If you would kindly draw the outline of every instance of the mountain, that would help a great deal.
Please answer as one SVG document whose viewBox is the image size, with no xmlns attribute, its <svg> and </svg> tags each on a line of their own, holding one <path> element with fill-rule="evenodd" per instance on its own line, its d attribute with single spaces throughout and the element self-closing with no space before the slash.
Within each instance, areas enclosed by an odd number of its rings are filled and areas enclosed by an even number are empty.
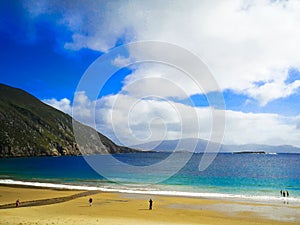
<svg viewBox="0 0 300 225">
<path fill-rule="evenodd" d="M 190 151 L 194 148 L 193 144 L 197 143 L 196 147 L 194 152 L 199 153 L 204 152 L 208 142 L 207 140 L 199 139 L 190 139 L 186 139 L 178 140 L 173 140 L 155 141 L 133 146 L 132 147 L 139 149 L 151 150 L 156 151 L 164 151 L 168 152 L 174 150 L 179 142 L 181 142 L 180 146 L 183 146 L 183 148 L 178 150 Z M 234 145 L 228 145 L 220 144 L 219 152 L 251 152 L 249 151 L 272 153 L 300 153 L 300 148 L 294 146 L 288 145 L 282 145 L 276 146 L 256 144 Z M 212 143 L 212 145 L 219 145 L 218 143 Z"/>
<path fill-rule="evenodd" d="M 101 139 L 102 145 L 96 145 L 95 142 L 99 138 L 88 134 L 96 132 L 89 127 L 76 122 L 76 124 L 87 136 L 82 138 L 87 140 L 84 146 L 79 146 L 76 142 L 73 132 L 72 117 L 50 106 L 45 104 L 25 91 L 2 84 L 0 84 L 0 157 L 47 156 L 74 155 L 81 155 L 81 151 L 87 154 L 118 153 L 125 153 L 138 151 L 126 147 L 118 146 L 99 132 L 97 136 Z"/>
</svg>

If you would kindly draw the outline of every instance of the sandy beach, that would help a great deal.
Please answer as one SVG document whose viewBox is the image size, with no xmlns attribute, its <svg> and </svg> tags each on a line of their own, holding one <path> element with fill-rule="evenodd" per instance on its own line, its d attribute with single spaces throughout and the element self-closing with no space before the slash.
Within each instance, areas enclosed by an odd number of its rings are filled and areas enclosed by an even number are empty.
<svg viewBox="0 0 300 225">
<path fill-rule="evenodd" d="M 126 224 L 142 224 L 146 225 L 159 224 L 165 225 L 170 224 L 213 224 L 217 225 L 236 224 L 300 224 L 300 207 L 283 204 L 260 204 L 210 199 L 193 198 L 162 196 L 154 196 L 101 192 L 72 191 L 68 190 L 57 190 L 16 186 L 0 186 L 0 224 L 87 224 L 105 224 L 109 225 Z M 148 202 L 149 198 L 153 198 L 153 210 L 148 209 Z M 16 208 L 15 203 L 16 199 L 20 200 L 20 207 Z M 90 207 L 88 201 L 91 196 L 93 199 L 93 203 Z"/>
</svg>

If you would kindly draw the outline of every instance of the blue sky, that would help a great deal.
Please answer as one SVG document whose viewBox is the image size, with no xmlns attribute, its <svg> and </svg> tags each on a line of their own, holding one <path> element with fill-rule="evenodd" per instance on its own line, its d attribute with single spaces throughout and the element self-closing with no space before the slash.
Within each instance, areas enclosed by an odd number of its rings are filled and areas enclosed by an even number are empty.
<svg viewBox="0 0 300 225">
<path fill-rule="evenodd" d="M 224 97 L 226 108 L 226 129 L 223 142 L 230 144 L 260 143 L 267 144 L 291 144 L 300 147 L 300 47 L 299 17 L 300 3 L 296 1 L 233 1 L 229 2 L 199 1 L 188 1 L 185 5 L 180 1 L 156 1 L 152 2 L 134 1 L 53 1 L 42 0 L 37 2 L 33 1 L 0 1 L 0 8 L 0 63 L 0 82 L 9 85 L 23 89 L 45 102 L 70 114 L 75 100 L 74 96 L 80 97 L 80 107 L 88 107 L 95 106 L 97 110 L 97 128 L 102 132 L 119 143 L 124 144 L 155 140 L 159 131 L 154 129 L 151 138 L 147 140 L 150 131 L 145 131 L 145 123 L 153 120 L 148 116 L 140 116 L 142 112 L 134 108 L 140 104 L 144 108 L 143 114 L 155 115 L 165 120 L 166 127 L 173 127 L 181 119 L 171 118 L 172 112 L 168 110 L 171 103 L 176 107 L 188 107 L 184 99 L 176 95 L 172 96 L 167 93 L 166 87 L 159 87 L 161 91 L 154 93 L 162 99 L 137 99 L 134 94 L 138 89 L 141 93 L 147 93 L 147 82 L 137 82 L 135 89 L 131 86 L 137 80 L 152 77 L 162 77 L 187 86 L 182 88 L 187 91 L 189 98 L 194 104 L 194 109 L 198 114 L 204 130 L 199 133 L 201 138 L 209 139 L 209 117 L 205 113 L 209 106 L 206 96 L 210 94 L 195 90 L 171 69 L 167 69 L 160 66 L 144 66 L 124 67 L 120 65 L 120 69 L 105 85 L 97 99 L 90 99 L 86 93 L 78 92 L 77 86 L 84 73 L 96 59 L 118 46 L 136 41 L 155 40 L 176 44 L 196 54 L 208 67 L 214 76 Z M 122 102 L 134 104 L 131 109 L 132 115 L 123 118 L 123 105 L 116 107 L 112 101 L 122 98 Z M 113 111 L 118 115 L 119 127 L 120 133 L 116 136 L 113 123 L 109 114 Z M 195 134 L 185 134 L 181 137 L 175 128 L 163 138 L 191 137 Z M 135 121 L 130 129 L 124 128 L 130 124 L 129 117 Z M 130 58 L 134 53 L 127 49 L 126 57 Z M 88 113 L 82 116 L 82 121 L 88 121 Z M 135 134 L 133 138 L 127 138 L 130 132 Z M 135 137 L 143 137 L 136 141 Z M 118 61 L 126 59 L 112 59 Z"/>
<path fill-rule="evenodd" d="M 40 99 L 55 98 L 60 99 L 65 97 L 72 98 L 79 79 L 86 69 L 101 53 L 87 49 L 83 49 L 79 51 L 69 51 L 64 49 L 63 43 L 71 38 L 71 33 L 63 27 L 55 23 L 55 18 L 46 16 L 42 16 L 32 21 L 28 18 L 28 14 L 20 2 L 14 1 L 1 1 L 1 15 L 4 15 L 1 21 L 0 34 L 1 51 L 0 55 L 1 59 L 1 82 L 10 85 L 24 89 Z"/>
</svg>

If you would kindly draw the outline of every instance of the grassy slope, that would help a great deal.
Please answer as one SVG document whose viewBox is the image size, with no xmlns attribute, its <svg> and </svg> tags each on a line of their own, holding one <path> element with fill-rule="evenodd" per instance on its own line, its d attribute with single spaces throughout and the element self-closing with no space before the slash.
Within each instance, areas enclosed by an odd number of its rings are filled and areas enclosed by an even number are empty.
<svg viewBox="0 0 300 225">
<path fill-rule="evenodd" d="M 33 96 L 22 90 L 0 84 L 0 157 L 23 156 L 61 155 L 80 155 L 79 147 L 83 147 L 77 145 L 72 130 L 72 119 L 70 116 L 43 103 Z M 101 134 L 97 133 L 101 139 L 103 146 L 93 146 L 90 144 L 83 148 L 88 149 L 87 153 L 108 153 L 129 152 L 133 150 L 115 145 L 113 142 Z M 82 129 L 91 130 L 91 128 L 81 125 Z"/>
</svg>

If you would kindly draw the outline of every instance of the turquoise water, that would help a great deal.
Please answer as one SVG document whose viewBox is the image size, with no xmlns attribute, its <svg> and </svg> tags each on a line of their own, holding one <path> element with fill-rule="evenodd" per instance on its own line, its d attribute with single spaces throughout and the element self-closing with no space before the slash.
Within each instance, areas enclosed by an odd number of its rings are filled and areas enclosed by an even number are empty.
<svg viewBox="0 0 300 225">
<path fill-rule="evenodd" d="M 185 166 L 170 178 L 159 183 L 155 183 L 144 185 L 144 179 L 148 181 L 168 172 L 173 168 L 165 168 L 161 170 L 144 174 L 142 170 L 139 169 L 127 171 L 112 171 L 111 176 L 115 176 L 120 183 L 109 180 L 98 174 L 88 165 L 82 156 L 21 158 L 0 159 L 0 183 L 14 183 L 19 182 L 40 185 L 38 182 L 42 182 L 46 185 L 53 184 L 58 186 L 62 184 L 88 187 L 132 193 L 162 194 L 192 196 L 245 198 L 266 200 L 270 199 L 275 200 L 281 200 L 279 190 L 289 190 L 291 201 L 300 202 L 300 154 L 279 154 L 275 155 L 263 154 L 230 154 L 220 153 L 209 167 L 204 171 L 199 171 L 198 168 L 202 154 L 194 154 Z M 138 166 L 154 165 L 168 157 L 168 153 L 133 153 L 131 154 L 124 154 L 114 155 L 115 158 L 127 164 Z M 104 165 L 108 156 L 104 155 L 98 156 L 88 156 L 90 160 L 95 160 Z M 112 168 L 115 165 L 105 165 Z"/>
</svg>

